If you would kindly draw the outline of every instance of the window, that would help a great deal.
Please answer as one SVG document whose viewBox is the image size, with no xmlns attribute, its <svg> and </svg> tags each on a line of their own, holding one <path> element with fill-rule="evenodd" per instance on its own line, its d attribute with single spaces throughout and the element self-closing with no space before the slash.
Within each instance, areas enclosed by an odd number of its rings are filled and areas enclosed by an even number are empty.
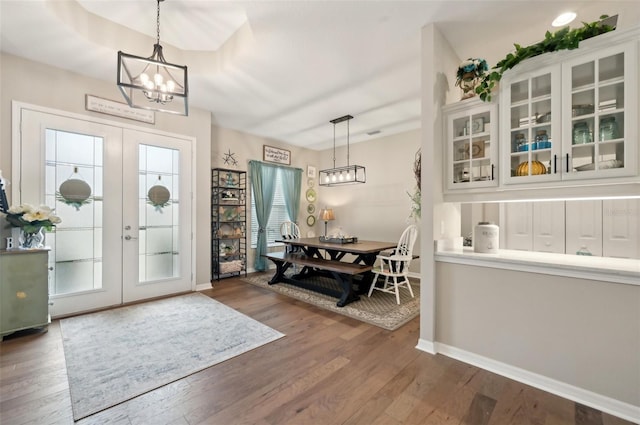
<svg viewBox="0 0 640 425">
<path fill-rule="evenodd" d="M 275 243 L 275 240 L 281 238 L 280 229 L 280 225 L 285 221 L 292 221 L 287 214 L 284 197 L 281 172 L 278 170 L 276 173 L 275 191 L 272 208 L 267 227 L 267 246 L 276 246 L 281 244 Z M 255 198 L 252 191 L 251 202 L 251 231 L 250 235 L 251 239 L 251 247 L 255 249 L 257 244 L 258 224 L 255 209 Z"/>
</svg>

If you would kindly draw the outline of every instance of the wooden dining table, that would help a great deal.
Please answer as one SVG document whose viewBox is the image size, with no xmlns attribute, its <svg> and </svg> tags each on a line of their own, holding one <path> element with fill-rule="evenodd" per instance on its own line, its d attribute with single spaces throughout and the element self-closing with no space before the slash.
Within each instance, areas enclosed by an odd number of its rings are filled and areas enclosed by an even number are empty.
<svg viewBox="0 0 640 425">
<path fill-rule="evenodd" d="M 328 294 L 324 289 L 310 282 L 314 276 L 323 276 L 335 279 L 341 288 L 338 305 L 340 307 L 359 299 L 359 295 L 367 292 L 373 280 L 374 275 L 371 271 L 378 255 L 383 251 L 396 248 L 398 242 L 390 242 L 359 240 L 354 243 L 343 243 L 323 242 L 316 238 L 300 238 L 296 239 L 285 239 L 276 241 L 292 247 L 298 247 L 301 252 L 296 255 L 291 255 L 280 257 L 266 256 L 276 263 L 277 267 L 276 273 L 269 283 L 273 284 L 283 282 Z M 301 271 L 290 277 L 285 276 L 284 272 L 294 264 L 299 264 L 304 266 Z M 362 271 L 353 272 L 354 265 L 360 265 Z M 342 265 L 345 270 L 341 271 Z"/>
</svg>

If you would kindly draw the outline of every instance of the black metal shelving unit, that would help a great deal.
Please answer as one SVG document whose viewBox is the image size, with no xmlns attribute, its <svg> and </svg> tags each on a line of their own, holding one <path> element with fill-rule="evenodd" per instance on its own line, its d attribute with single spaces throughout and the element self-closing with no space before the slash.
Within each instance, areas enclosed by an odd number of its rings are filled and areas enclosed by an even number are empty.
<svg viewBox="0 0 640 425">
<path fill-rule="evenodd" d="M 213 168 L 211 176 L 211 191 L 212 197 L 211 201 L 212 233 L 212 279 L 218 281 L 222 279 L 247 273 L 246 228 L 246 172 L 236 170 L 220 168 Z"/>
</svg>

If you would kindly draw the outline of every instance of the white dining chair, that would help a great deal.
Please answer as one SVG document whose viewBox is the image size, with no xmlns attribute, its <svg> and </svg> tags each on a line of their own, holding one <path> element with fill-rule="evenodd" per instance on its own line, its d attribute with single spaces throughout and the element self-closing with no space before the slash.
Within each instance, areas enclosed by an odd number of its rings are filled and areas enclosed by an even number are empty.
<svg viewBox="0 0 640 425">
<path fill-rule="evenodd" d="M 399 288 L 406 287 L 413 298 L 414 296 L 408 276 L 410 264 L 413 258 L 413 247 L 417 239 L 418 229 L 416 225 L 410 225 L 405 229 L 400 238 L 397 247 L 389 254 L 381 254 L 377 256 L 377 263 L 373 269 L 374 277 L 369 290 L 368 295 L 370 298 L 374 289 L 384 292 L 395 294 L 398 306 L 400 303 Z M 384 284 L 380 287 L 376 286 L 379 276 L 384 276 Z"/>
</svg>

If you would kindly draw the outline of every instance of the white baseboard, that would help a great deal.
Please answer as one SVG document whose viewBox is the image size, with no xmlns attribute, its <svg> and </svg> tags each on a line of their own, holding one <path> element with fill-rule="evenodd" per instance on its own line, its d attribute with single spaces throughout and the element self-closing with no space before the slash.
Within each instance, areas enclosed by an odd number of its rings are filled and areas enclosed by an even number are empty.
<svg viewBox="0 0 640 425">
<path fill-rule="evenodd" d="M 635 423 L 639 423 L 640 413 L 640 407 L 620 401 L 535 373 L 473 353 L 455 347 L 440 343 L 433 343 L 429 341 L 424 341 L 424 347 L 432 346 L 436 352 L 520 382 L 559 396 L 599 410 Z M 421 349 L 422 341 L 420 341 L 417 348 Z M 431 352 L 425 348 L 423 351 Z"/>
<path fill-rule="evenodd" d="M 432 354 L 437 354 L 435 344 L 431 341 L 426 340 L 422 339 L 419 339 L 416 348 L 419 350 Z"/>
<path fill-rule="evenodd" d="M 196 291 L 201 291 L 212 288 L 212 284 L 210 283 L 203 283 L 199 284 L 196 284 L 195 292 Z"/>
</svg>

